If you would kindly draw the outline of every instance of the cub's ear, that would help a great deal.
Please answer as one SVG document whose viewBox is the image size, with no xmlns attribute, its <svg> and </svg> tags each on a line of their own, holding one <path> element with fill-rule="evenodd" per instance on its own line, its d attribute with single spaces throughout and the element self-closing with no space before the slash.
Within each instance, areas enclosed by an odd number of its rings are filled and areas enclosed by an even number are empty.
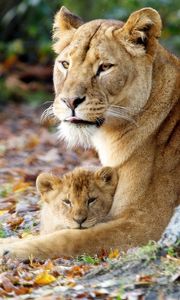
<svg viewBox="0 0 180 300">
<path fill-rule="evenodd" d="M 72 37 L 76 29 L 82 25 L 84 23 L 82 19 L 69 11 L 66 7 L 62 6 L 60 10 L 56 13 L 53 26 L 53 39 L 55 43 L 53 46 L 53 48 L 58 54 L 58 41 L 63 37 L 64 40 L 64 37 L 67 43 Z"/>
<path fill-rule="evenodd" d="M 104 167 L 102 168 L 98 170 L 97 170 L 95 174 L 96 178 L 101 180 L 101 182 L 112 185 L 117 185 L 118 179 L 118 174 L 115 168 L 109 167 Z"/>
<path fill-rule="evenodd" d="M 151 8 L 143 8 L 131 14 L 127 21 L 124 25 L 119 31 L 121 31 L 122 36 L 125 43 L 124 44 L 129 52 L 132 54 L 137 55 L 141 55 L 146 52 L 146 51 L 151 44 L 150 41 L 154 40 L 160 37 L 161 33 L 162 23 L 161 18 L 158 12 L 155 10 Z"/>
<path fill-rule="evenodd" d="M 36 182 L 36 187 L 38 191 L 42 196 L 50 191 L 51 191 L 57 188 L 61 183 L 61 179 L 59 177 L 46 173 L 42 173 L 37 177 Z"/>
</svg>

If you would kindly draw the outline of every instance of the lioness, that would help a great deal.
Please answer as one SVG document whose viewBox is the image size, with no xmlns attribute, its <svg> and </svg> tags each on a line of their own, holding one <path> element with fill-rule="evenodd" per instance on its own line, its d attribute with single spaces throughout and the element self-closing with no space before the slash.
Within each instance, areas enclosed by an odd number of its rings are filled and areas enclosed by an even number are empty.
<svg viewBox="0 0 180 300">
<path fill-rule="evenodd" d="M 96 170 L 89 169 L 77 168 L 61 177 L 56 176 L 48 173 L 41 173 L 38 177 L 36 182 L 37 188 L 41 195 L 42 203 L 40 228 L 41 226 L 41 234 L 47 234 L 61 229 L 65 229 L 69 228 L 74 229 L 82 229 L 89 228 L 104 220 L 111 208 L 118 180 L 118 178 L 115 168 L 104 167 Z"/>
<path fill-rule="evenodd" d="M 97 150 L 102 164 L 118 168 L 119 182 L 109 216 L 111 220 L 106 223 L 98 224 L 91 228 L 83 230 L 66 229 L 30 240 L 1 247 L 1 252 L 6 249 L 11 257 L 27 258 L 31 254 L 35 257 L 56 257 L 62 255 L 78 255 L 84 253 L 93 254 L 102 248 L 110 249 L 114 247 L 125 250 L 131 247 L 144 244 L 151 240 L 158 240 L 171 217 L 175 206 L 180 203 L 178 180 L 180 176 L 179 159 L 179 149 L 180 133 L 178 125 L 179 115 L 179 60 L 159 44 L 158 39 L 161 33 L 161 19 L 157 11 L 151 8 L 145 8 L 131 14 L 126 23 L 110 20 L 96 20 L 86 23 L 63 7 L 55 16 L 54 29 L 54 49 L 57 54 L 54 69 L 55 98 L 53 106 L 54 113 L 61 122 L 59 129 L 61 135 L 70 146 L 81 144 L 85 147 L 93 147 Z"/>
</svg>

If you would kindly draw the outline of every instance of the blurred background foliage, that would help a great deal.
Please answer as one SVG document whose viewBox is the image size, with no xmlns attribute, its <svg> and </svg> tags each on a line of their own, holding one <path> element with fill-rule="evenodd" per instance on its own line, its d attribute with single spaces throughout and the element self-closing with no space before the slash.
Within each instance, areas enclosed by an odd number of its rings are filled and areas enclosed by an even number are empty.
<svg viewBox="0 0 180 300">
<path fill-rule="evenodd" d="M 53 98 L 52 79 L 53 53 L 51 47 L 51 32 L 53 17 L 56 11 L 63 5 L 82 17 L 87 21 L 96 18 L 112 18 L 126 20 L 131 12 L 143 7 L 148 6 L 152 7 L 158 10 L 161 15 L 163 22 L 163 31 L 161 41 L 169 50 L 177 54 L 180 52 L 180 37 L 179 33 L 180 23 L 180 4 L 179 0 L 100 0 L 63 0 L 65 1 L 55 0 L 50 1 L 42 0 L 1 0 L 0 5 L 0 103 L 11 101 L 25 101 L 34 104 Z"/>
</svg>

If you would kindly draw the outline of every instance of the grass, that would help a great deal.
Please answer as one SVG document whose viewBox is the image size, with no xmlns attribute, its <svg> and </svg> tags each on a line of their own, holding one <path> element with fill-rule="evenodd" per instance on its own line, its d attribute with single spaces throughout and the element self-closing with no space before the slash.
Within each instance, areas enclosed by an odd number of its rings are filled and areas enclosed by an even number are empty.
<svg viewBox="0 0 180 300">
<path fill-rule="evenodd" d="M 96 265 L 100 263 L 100 259 L 96 257 L 92 257 L 88 255 L 81 255 L 83 256 L 78 257 L 78 261 L 83 262 L 89 264 Z"/>
<path fill-rule="evenodd" d="M 1 227 L 0 230 L 0 238 L 6 238 L 6 233 Z"/>
<path fill-rule="evenodd" d="M 175 247 L 170 246 L 167 251 L 167 254 L 170 256 L 175 257 L 176 256 L 176 252 L 174 248 Z"/>
<path fill-rule="evenodd" d="M 3 197 L 4 198 L 8 196 L 12 191 L 12 186 L 10 184 L 6 184 L 6 185 L 0 187 L 0 197 Z"/>
</svg>

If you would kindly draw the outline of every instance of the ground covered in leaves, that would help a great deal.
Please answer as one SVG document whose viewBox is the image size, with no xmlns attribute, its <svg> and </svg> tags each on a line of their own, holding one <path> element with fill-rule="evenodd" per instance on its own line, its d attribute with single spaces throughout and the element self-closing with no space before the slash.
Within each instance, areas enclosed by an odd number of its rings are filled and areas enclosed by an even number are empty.
<svg viewBox="0 0 180 300">
<path fill-rule="evenodd" d="M 127 299 L 131 300 L 142 299 L 180 299 L 180 261 L 178 248 L 160 249 L 156 243 L 152 243 L 142 248 L 132 250 L 125 254 L 114 249 L 108 254 L 102 248 L 102 253 L 95 257 L 84 256 L 72 259 L 64 257 L 54 260 L 39 261 L 30 259 L 29 263 L 16 260 L 1 260 L 0 269 L 0 298 L 27 299 L 59 300 L 64 299 Z M 44 108 L 33 108 L 25 106 L 10 105 L 0 110 L 0 237 L 18 236 L 22 238 L 39 233 L 39 201 L 35 186 L 36 177 L 42 171 L 49 171 L 61 175 L 79 165 L 97 165 L 99 162 L 94 152 L 77 149 L 76 151 L 68 150 L 62 142 L 57 142 L 54 128 L 40 125 L 40 116 Z"/>
</svg>

